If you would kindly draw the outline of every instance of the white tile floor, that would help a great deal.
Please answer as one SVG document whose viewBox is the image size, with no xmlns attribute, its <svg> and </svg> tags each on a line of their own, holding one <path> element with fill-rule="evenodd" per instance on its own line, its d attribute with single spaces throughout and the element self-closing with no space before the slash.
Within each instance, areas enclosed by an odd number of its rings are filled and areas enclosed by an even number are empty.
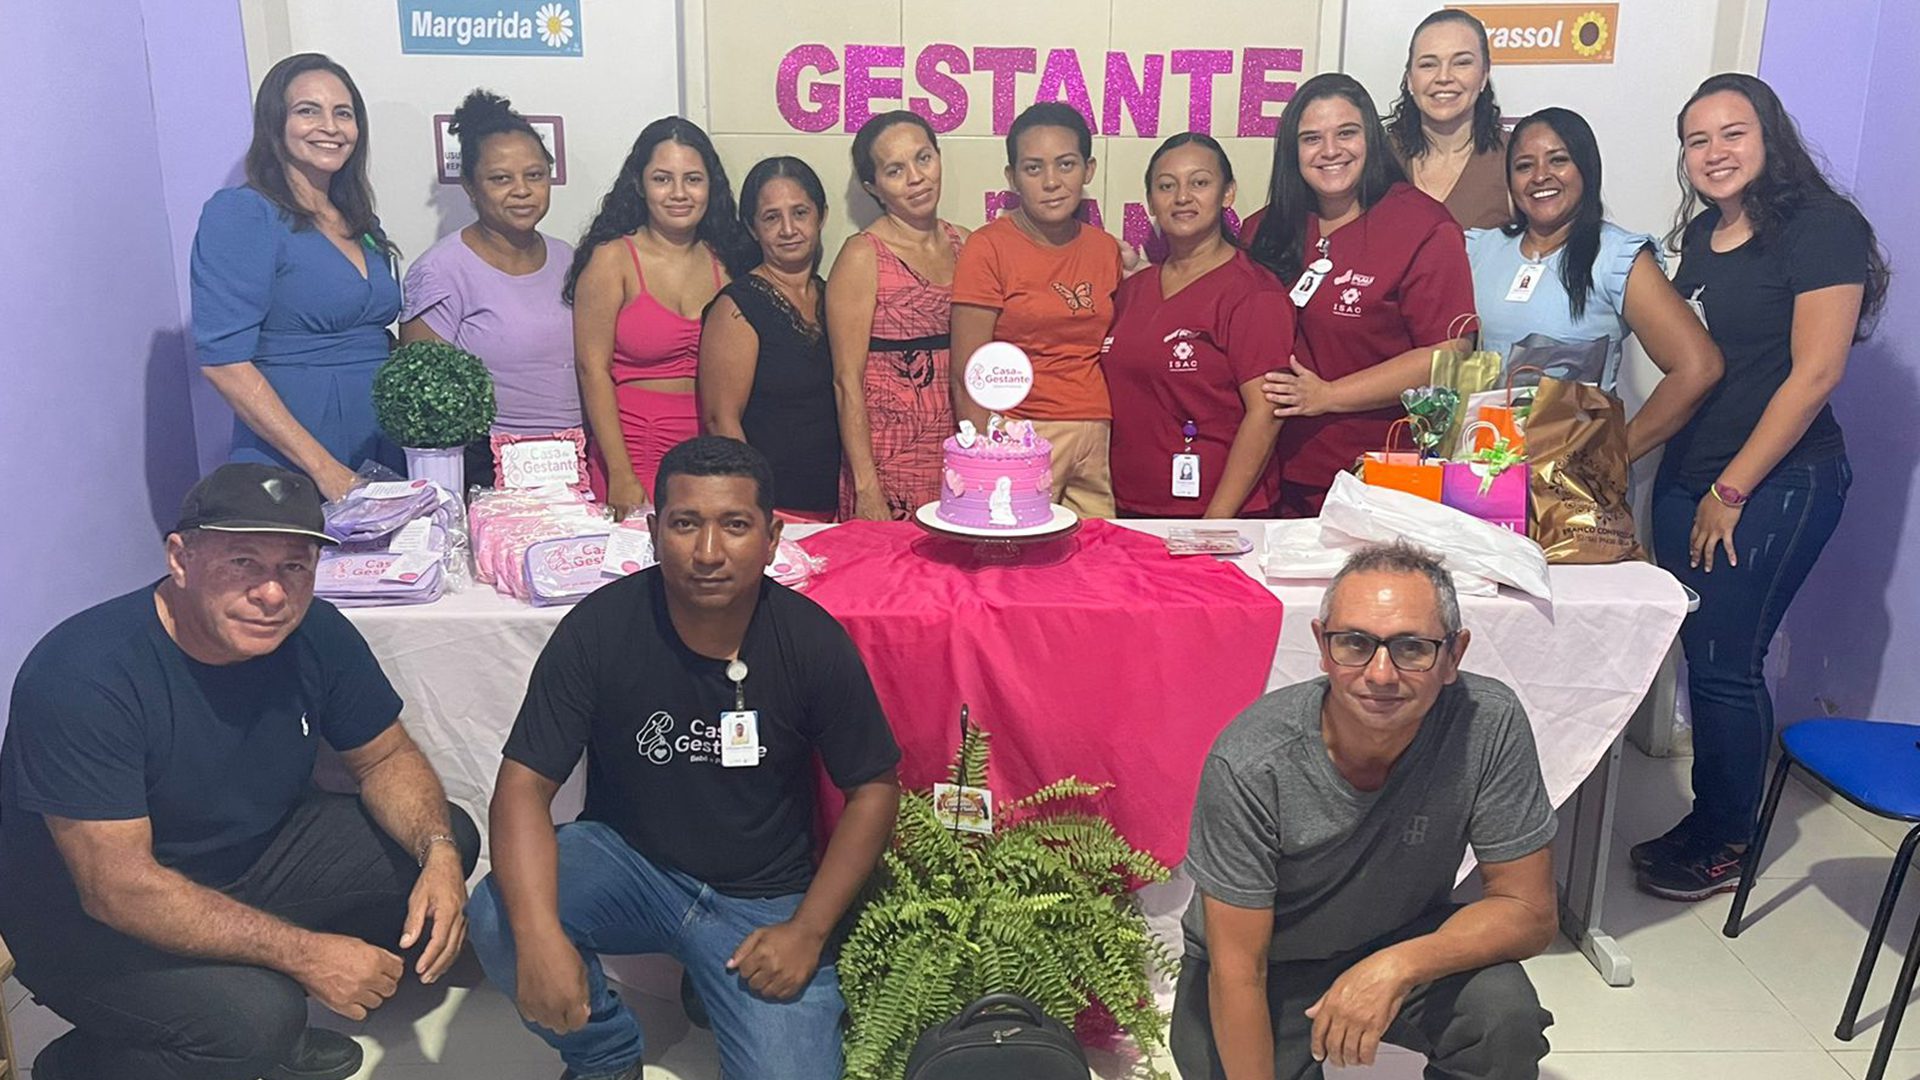
<svg viewBox="0 0 1920 1080">
<path fill-rule="evenodd" d="M 1920 888 L 1912 888 L 1897 913 L 1864 1007 L 1861 1031 L 1850 1044 L 1835 1039 L 1833 1029 L 1899 832 L 1869 830 L 1807 789 L 1793 789 L 1782 803 L 1766 869 L 1753 894 L 1747 931 L 1731 942 L 1719 934 L 1730 897 L 1686 907 L 1643 896 L 1631 887 L 1624 846 L 1665 829 L 1682 812 L 1687 762 L 1650 760 L 1629 749 L 1620 791 L 1613 879 L 1604 920 L 1633 960 L 1636 985 L 1609 989 L 1565 940 L 1526 966 L 1556 1020 L 1544 1080 L 1857 1080 L 1864 1077 L 1903 948 L 1920 913 Z M 469 955 L 441 989 L 408 989 L 353 1032 L 368 1050 L 361 1080 L 416 1080 L 452 1076 L 470 1080 L 546 1080 L 562 1070 L 547 1048 L 520 1026 L 509 1002 L 485 983 Z M 649 1080 L 718 1080 L 712 1036 L 689 1026 L 676 1002 L 631 993 L 648 1033 Z M 20 1052 L 26 1062 L 67 1026 L 9 982 L 4 991 Z M 1341 1080 L 1417 1080 L 1422 1059 L 1394 1051 L 1371 1069 L 1330 1072 Z M 1920 1080 L 1920 1011 L 1901 1031 L 1888 1080 Z M 1127 1076 L 1125 1066 L 1106 1058 L 1097 1062 L 1106 1077 Z M 338 1028 L 350 1026 L 316 1009 L 316 1020 Z"/>
</svg>

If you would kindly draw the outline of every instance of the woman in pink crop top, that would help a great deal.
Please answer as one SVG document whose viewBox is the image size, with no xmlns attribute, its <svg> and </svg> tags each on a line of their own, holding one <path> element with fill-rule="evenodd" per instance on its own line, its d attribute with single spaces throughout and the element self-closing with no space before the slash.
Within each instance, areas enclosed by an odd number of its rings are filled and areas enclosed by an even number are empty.
<svg viewBox="0 0 1920 1080">
<path fill-rule="evenodd" d="M 654 475 L 664 451 L 698 433 L 698 409 L 693 395 L 702 311 L 727 281 L 723 260 L 747 245 L 724 169 L 706 133 L 682 117 L 666 117 L 650 124 L 639 134 L 612 188 L 579 245 L 562 296 L 573 308 L 575 357 L 590 438 L 589 473 L 594 492 L 621 518 L 650 506 Z"/>
</svg>

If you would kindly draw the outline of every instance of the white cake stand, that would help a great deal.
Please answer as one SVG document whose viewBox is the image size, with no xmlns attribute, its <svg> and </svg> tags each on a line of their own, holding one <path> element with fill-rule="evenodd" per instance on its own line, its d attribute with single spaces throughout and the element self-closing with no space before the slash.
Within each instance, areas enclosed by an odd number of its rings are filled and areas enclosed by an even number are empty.
<svg viewBox="0 0 1920 1080">
<path fill-rule="evenodd" d="M 914 512 L 913 519 L 923 530 L 937 537 L 974 544 L 975 560 L 985 563 L 1011 562 L 1019 560 L 1023 547 L 1061 539 L 1079 530 L 1082 521 L 1075 512 L 1059 504 L 1051 504 L 1051 520 L 1041 524 L 1009 528 L 986 528 L 961 525 L 946 521 L 937 516 L 938 500 L 923 505 Z"/>
</svg>

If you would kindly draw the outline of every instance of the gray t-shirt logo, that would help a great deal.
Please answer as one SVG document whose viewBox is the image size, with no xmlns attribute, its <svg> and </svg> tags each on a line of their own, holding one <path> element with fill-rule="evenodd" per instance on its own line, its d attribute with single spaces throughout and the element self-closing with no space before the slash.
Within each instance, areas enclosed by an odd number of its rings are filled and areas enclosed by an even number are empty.
<svg viewBox="0 0 1920 1080">
<path fill-rule="evenodd" d="M 1411 817 L 1402 834 L 1402 842 L 1407 846 L 1417 846 L 1425 843 L 1429 821 L 1428 815 L 1416 814 Z"/>
</svg>

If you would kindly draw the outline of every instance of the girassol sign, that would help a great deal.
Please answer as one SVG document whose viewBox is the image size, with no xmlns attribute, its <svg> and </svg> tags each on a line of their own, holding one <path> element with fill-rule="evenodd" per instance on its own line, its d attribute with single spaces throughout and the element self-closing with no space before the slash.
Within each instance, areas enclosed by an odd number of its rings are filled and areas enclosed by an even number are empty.
<svg viewBox="0 0 1920 1080">
<path fill-rule="evenodd" d="M 401 52 L 409 54 L 579 57 L 583 54 L 580 0 L 398 0 Z"/>
<path fill-rule="evenodd" d="M 1613 64 L 1619 20 L 1619 3 L 1575 4 L 1451 4 L 1447 7 L 1465 11 L 1480 19 L 1487 29 L 1493 64 Z"/>
</svg>

